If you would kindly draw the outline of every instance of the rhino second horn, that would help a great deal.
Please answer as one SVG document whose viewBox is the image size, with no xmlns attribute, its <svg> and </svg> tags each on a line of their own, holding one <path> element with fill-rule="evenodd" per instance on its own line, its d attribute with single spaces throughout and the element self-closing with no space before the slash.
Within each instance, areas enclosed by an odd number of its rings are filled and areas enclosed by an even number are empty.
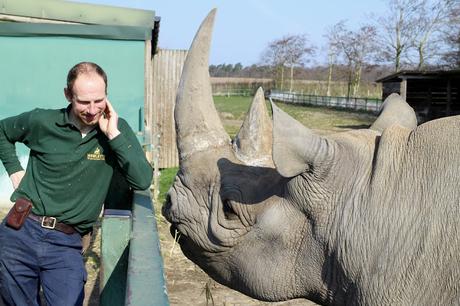
<svg viewBox="0 0 460 306">
<path fill-rule="evenodd" d="M 333 156 L 333 147 L 331 142 L 317 135 L 284 112 L 273 103 L 271 103 L 273 112 L 273 160 L 277 170 L 283 177 L 293 177 L 309 170 L 311 166 L 320 166 L 330 160 Z"/>
<path fill-rule="evenodd" d="M 213 9 L 203 21 L 193 41 L 185 61 L 177 93 L 174 115 L 176 127 L 177 142 L 180 161 L 188 159 L 193 153 L 205 151 L 214 148 L 230 145 L 230 139 L 223 127 L 213 102 L 211 85 L 208 64 L 213 25 L 217 9 Z"/>
<path fill-rule="evenodd" d="M 272 159 L 272 125 L 265 102 L 264 91 L 260 86 L 255 95 L 251 105 L 250 110 L 245 119 L 233 143 L 233 147 L 237 158 L 248 165 L 255 166 L 263 166 L 274 167 Z"/>
</svg>

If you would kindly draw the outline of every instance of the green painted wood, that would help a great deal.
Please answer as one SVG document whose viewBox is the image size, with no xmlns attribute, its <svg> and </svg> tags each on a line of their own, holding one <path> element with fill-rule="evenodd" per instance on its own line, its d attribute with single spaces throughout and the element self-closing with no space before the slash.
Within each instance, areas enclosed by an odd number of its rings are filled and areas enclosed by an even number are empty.
<svg viewBox="0 0 460 306">
<path fill-rule="evenodd" d="M 128 265 L 129 244 L 132 224 L 131 212 L 126 210 L 117 210 L 105 210 L 102 221 L 101 236 L 101 255 L 100 286 L 100 305 L 105 306 L 120 306 L 124 305 L 125 296 L 126 280 Z"/>
<path fill-rule="evenodd" d="M 139 40 L 143 41 L 151 39 L 153 29 L 145 27 L 123 26 L 90 25 L 60 24 L 32 23 L 10 22 L 0 22 L 0 36 L 30 37 L 31 36 L 60 36 L 79 37 L 101 39 L 126 40 Z"/>
<path fill-rule="evenodd" d="M 155 13 L 152 11 L 128 8 L 124 8 L 111 6 L 80 3 L 58 0 L 0 0 L 0 13 L 10 15 L 57 20 L 82 23 L 95 24 L 115 25 L 138 26 L 153 28 Z"/>
<path fill-rule="evenodd" d="M 135 191 L 133 199 L 133 221 L 132 236 L 130 244 L 129 259 L 125 305 L 140 306 L 154 305 L 158 306 L 169 305 L 164 275 L 164 271 L 155 216 L 152 206 L 152 202 L 150 193 L 147 189 L 146 191 Z"/>
</svg>

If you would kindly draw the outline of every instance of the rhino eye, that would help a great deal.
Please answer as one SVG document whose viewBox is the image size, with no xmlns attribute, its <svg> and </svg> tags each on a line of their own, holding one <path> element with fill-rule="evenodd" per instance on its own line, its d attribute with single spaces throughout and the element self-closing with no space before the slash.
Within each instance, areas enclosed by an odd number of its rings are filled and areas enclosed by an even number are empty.
<svg viewBox="0 0 460 306">
<path fill-rule="evenodd" d="M 232 206 L 232 204 L 231 200 L 224 200 L 223 203 L 223 209 L 226 219 L 231 220 L 235 220 L 239 219 L 237 215 Z"/>
</svg>

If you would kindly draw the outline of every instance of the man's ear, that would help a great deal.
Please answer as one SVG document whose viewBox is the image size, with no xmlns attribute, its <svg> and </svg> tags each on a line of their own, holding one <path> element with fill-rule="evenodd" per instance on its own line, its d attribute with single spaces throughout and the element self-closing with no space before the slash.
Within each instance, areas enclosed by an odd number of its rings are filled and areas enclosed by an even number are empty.
<svg viewBox="0 0 460 306">
<path fill-rule="evenodd" d="M 72 101 L 73 95 L 71 91 L 66 87 L 64 89 L 64 94 L 69 103 L 73 102 Z"/>
</svg>

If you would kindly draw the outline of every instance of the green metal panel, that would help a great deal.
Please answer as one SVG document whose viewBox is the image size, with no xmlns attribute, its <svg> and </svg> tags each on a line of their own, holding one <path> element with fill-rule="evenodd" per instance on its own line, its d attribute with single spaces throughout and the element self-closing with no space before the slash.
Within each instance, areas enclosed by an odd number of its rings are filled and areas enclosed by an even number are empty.
<svg viewBox="0 0 460 306">
<path fill-rule="evenodd" d="M 101 268 L 100 275 L 101 279 L 100 286 L 100 305 L 105 306 L 123 306 L 125 298 L 126 279 L 128 264 L 129 245 L 132 222 L 130 211 L 124 210 L 105 210 L 104 216 L 102 220 L 101 235 Z"/>
<path fill-rule="evenodd" d="M 143 41 L 151 39 L 153 29 L 145 27 L 123 26 L 82 25 L 68 24 L 25 23 L 13 22 L 0 22 L 0 36 L 49 36 L 73 36 L 83 38 L 110 39 L 117 40 L 139 40 Z"/>
<path fill-rule="evenodd" d="M 133 201 L 133 220 L 132 237 L 130 242 L 129 261 L 127 280 L 126 297 L 125 305 L 140 306 L 154 305 L 158 306 L 169 305 L 164 276 L 163 262 L 161 254 L 155 214 L 152 208 L 152 202 L 149 190 L 145 191 L 135 191 Z"/>
<path fill-rule="evenodd" d="M 0 13 L 10 15 L 57 20 L 82 23 L 106 25 L 115 25 L 136 26 L 153 28 L 154 19 L 155 15 L 154 11 L 143 10 L 81 3 L 76 3 L 68 1 L 56 0 L 0 0 Z"/>
</svg>

